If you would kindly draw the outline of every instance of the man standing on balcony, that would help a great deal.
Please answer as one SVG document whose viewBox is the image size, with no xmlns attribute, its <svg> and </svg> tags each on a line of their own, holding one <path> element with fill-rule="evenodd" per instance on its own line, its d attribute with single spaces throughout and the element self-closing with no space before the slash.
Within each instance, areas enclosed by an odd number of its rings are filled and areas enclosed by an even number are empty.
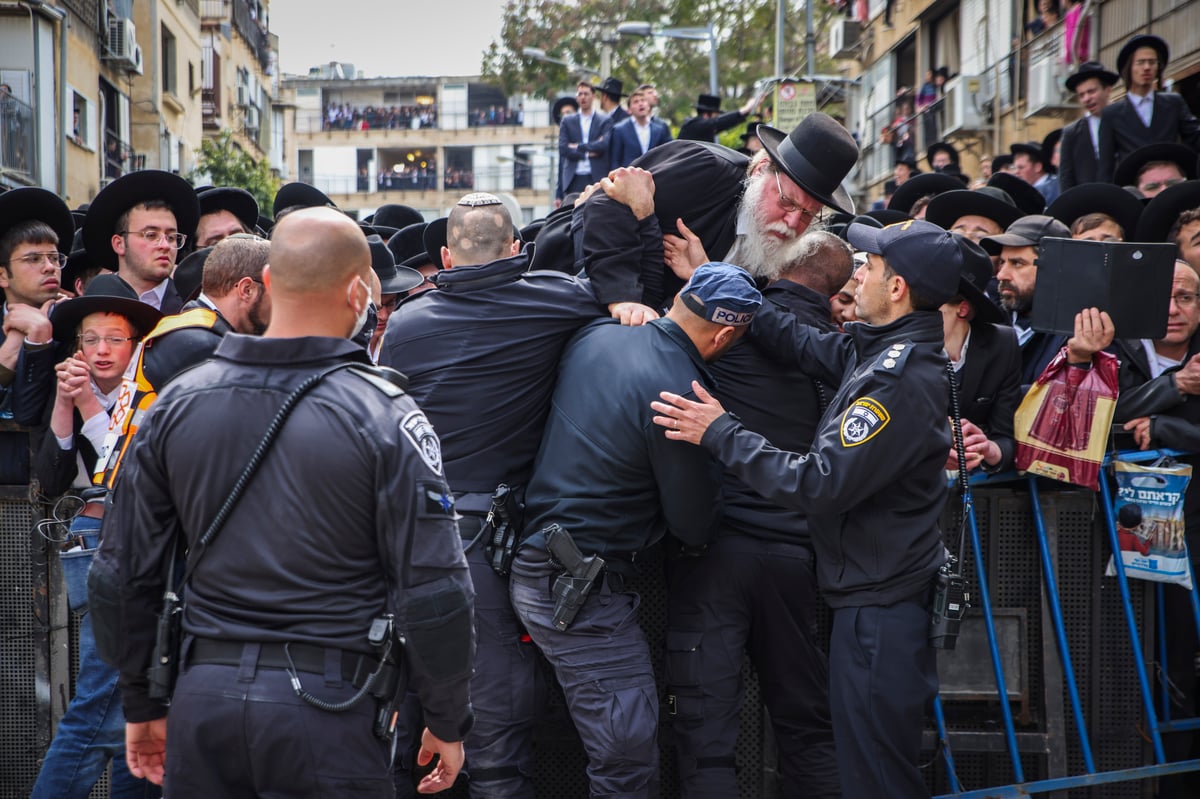
<svg viewBox="0 0 1200 799">
<path fill-rule="evenodd" d="M 1111 89 L 1120 78 L 1117 74 L 1106 69 L 1098 62 L 1090 61 L 1082 64 L 1077 71 L 1066 79 L 1066 87 L 1074 93 L 1085 112 L 1084 116 L 1064 128 L 1061 140 L 1059 172 L 1060 190 L 1064 192 L 1077 185 L 1097 181 L 1099 169 L 1099 152 L 1101 113 L 1109 103 Z"/>
<path fill-rule="evenodd" d="M 588 185 L 601 179 L 607 174 L 609 140 L 613 122 L 608 115 L 594 108 L 595 93 L 593 87 L 585 81 L 580 81 L 577 86 L 576 98 L 580 104 L 578 113 L 565 116 L 560 124 L 559 141 L 560 173 L 556 196 L 556 205 L 560 204 L 565 195 L 580 192 Z"/>
</svg>

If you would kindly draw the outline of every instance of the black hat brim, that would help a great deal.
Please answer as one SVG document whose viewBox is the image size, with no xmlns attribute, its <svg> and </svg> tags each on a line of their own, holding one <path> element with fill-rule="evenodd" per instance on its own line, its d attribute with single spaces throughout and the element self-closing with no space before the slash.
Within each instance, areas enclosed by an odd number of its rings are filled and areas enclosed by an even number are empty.
<svg viewBox="0 0 1200 799">
<path fill-rule="evenodd" d="M 202 216 L 223 210 L 233 214 L 247 230 L 252 231 L 258 223 L 259 215 L 259 205 L 254 196 L 244 189 L 233 187 L 210 187 L 196 191 Z"/>
<path fill-rule="evenodd" d="M 926 209 L 925 219 L 947 230 L 952 228 L 957 220 L 965 216 L 980 216 L 992 220 L 1003 230 L 1024 215 L 1020 209 L 981 192 L 963 189 L 943 193 L 934 198 Z"/>
<path fill-rule="evenodd" d="M 448 217 L 441 217 L 427 223 L 422 238 L 429 262 L 441 269 L 442 265 L 441 248 L 447 246 L 447 233 Z"/>
<path fill-rule="evenodd" d="M 968 280 L 960 277 L 958 289 L 958 293 L 965 299 L 970 302 L 975 312 L 973 322 L 1004 325 L 1010 323 L 1004 312 L 981 290 Z"/>
<path fill-rule="evenodd" d="M 213 247 L 204 247 L 194 251 L 184 258 L 176 267 L 172 275 L 172 279 L 182 299 L 185 303 L 195 298 L 201 292 L 204 265 Z"/>
<path fill-rule="evenodd" d="M 883 226 L 887 226 L 893 224 L 908 221 L 911 217 L 906 213 L 897 209 L 885 208 L 866 212 L 865 216 L 875 219 Z"/>
<path fill-rule="evenodd" d="M 1093 69 L 1081 70 L 1067 77 L 1065 84 L 1069 91 L 1075 92 L 1079 84 L 1084 81 L 1093 78 L 1099 79 L 1104 86 L 1111 87 L 1120 81 L 1120 77 L 1117 73 L 1101 68 L 1099 69 Z"/>
<path fill-rule="evenodd" d="M 1138 148 L 1118 162 L 1113 175 L 1113 183 L 1119 186 L 1136 186 L 1138 174 L 1146 164 L 1161 161 L 1173 163 L 1179 166 L 1186 179 L 1191 180 L 1197 177 L 1197 152 L 1184 144 L 1173 142 L 1161 142 Z"/>
<path fill-rule="evenodd" d="M 1046 210 L 1046 215 L 1054 217 L 1069 227 L 1080 217 L 1093 213 L 1103 213 L 1113 218 L 1121 227 L 1127 241 L 1137 234 L 1139 221 L 1143 211 L 1142 202 L 1120 186 L 1109 183 L 1087 183 L 1074 186 L 1061 194 Z"/>
<path fill-rule="evenodd" d="M 788 137 L 783 131 L 761 124 L 756 127 L 755 132 L 774 164 L 807 193 L 837 211 L 853 215 L 855 211 L 854 201 L 840 183 L 832 193 L 825 193 L 814 189 L 809 183 L 796 175 L 779 153 L 779 146 Z"/>
<path fill-rule="evenodd" d="M 1139 223 L 1136 241 L 1146 243 L 1165 243 L 1170 230 L 1182 212 L 1200 207 L 1200 180 L 1193 180 L 1167 188 L 1151 200 L 1143 210 Z"/>
<path fill-rule="evenodd" d="M 897 188 L 887 206 L 888 210 L 896 210 L 908 215 L 916 201 L 922 197 L 930 195 L 938 195 L 949 191 L 962 190 L 964 186 L 962 180 L 951 174 L 932 172 L 914 176 Z"/>
<path fill-rule="evenodd" d="M 118 266 L 118 259 L 111 242 L 118 218 L 136 205 L 151 200 L 165 200 L 175 216 L 177 230 L 190 238 L 194 237 L 200 214 L 200 206 L 195 191 L 187 181 L 177 175 L 159 170 L 144 170 L 124 175 L 103 188 L 90 204 L 83 232 L 85 246 L 94 263 L 106 268 L 116 270 Z"/>
<path fill-rule="evenodd" d="M 1041 214 L 1045 208 L 1045 197 L 1029 183 L 1014 175 L 1003 172 L 993 173 L 989 179 L 987 185 L 1001 190 L 1008 194 L 1018 208 L 1024 215 Z"/>
<path fill-rule="evenodd" d="M 0 195 L 0 236 L 5 233 L 18 223 L 28 221 L 39 221 L 49 226 L 58 238 L 57 249 L 63 254 L 71 252 L 75 229 L 74 217 L 65 202 L 54 193 L 44 189 L 35 187 L 24 187 L 7 191 Z"/>
<path fill-rule="evenodd" d="M 397 265 L 395 275 L 385 280 L 381 280 L 381 294 L 400 294 L 405 293 L 425 282 L 425 277 L 416 269 L 402 265 Z"/>
<path fill-rule="evenodd" d="M 311 207 L 336 206 L 324 192 L 309 184 L 298 182 L 292 182 L 281 187 L 274 198 L 272 210 L 272 216 L 277 219 L 281 211 L 294 207 Z"/>
<path fill-rule="evenodd" d="M 74 339 L 78 326 L 86 316 L 95 313 L 113 313 L 126 317 L 134 327 L 139 336 L 143 336 L 150 332 L 164 315 L 160 311 L 138 300 L 115 296 L 89 295 L 70 299 L 55 306 L 51 315 L 55 341 L 68 342 Z"/>
</svg>

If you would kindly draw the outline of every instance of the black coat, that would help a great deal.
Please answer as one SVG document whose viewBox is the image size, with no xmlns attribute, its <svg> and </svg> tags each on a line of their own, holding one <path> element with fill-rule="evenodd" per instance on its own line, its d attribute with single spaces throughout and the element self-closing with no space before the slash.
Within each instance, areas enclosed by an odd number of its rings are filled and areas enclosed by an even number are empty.
<svg viewBox="0 0 1200 799">
<path fill-rule="evenodd" d="M 1087 118 L 1084 117 L 1066 126 L 1063 130 L 1060 146 L 1059 183 L 1061 191 L 1065 192 L 1074 186 L 1086 183 L 1096 182 L 1099 169 L 1099 160 L 1092 142 Z"/>
<path fill-rule="evenodd" d="M 47 425 L 39 447 L 34 456 L 32 474 L 38 480 L 41 493 L 47 497 L 56 497 L 66 492 L 71 487 L 79 473 L 79 456 L 89 477 L 94 470 L 98 455 L 89 440 L 82 433 L 83 419 L 76 408 L 73 412 L 73 442 L 71 447 L 65 450 L 60 446 L 53 430 Z M 53 412 L 52 404 L 47 415 Z"/>
<path fill-rule="evenodd" d="M 1135 150 L 1148 144 L 1163 142 L 1181 142 L 1195 150 L 1200 148 L 1200 122 L 1192 113 L 1182 96 L 1159 91 L 1155 93 L 1150 128 L 1146 127 L 1127 97 L 1105 107 L 1101 116 L 1099 155 L 1099 180 L 1111 183 L 1117 162 Z"/>
<path fill-rule="evenodd" d="M 717 134 L 741 124 L 746 118 L 740 111 L 736 110 L 715 117 L 707 118 L 698 116 L 687 119 L 680 128 L 678 139 L 710 142 L 715 143 Z"/>
</svg>

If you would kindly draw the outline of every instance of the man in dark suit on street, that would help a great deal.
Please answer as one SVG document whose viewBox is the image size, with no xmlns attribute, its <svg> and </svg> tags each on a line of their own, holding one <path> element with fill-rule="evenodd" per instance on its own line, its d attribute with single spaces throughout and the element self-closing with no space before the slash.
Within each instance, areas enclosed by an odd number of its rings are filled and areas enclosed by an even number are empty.
<svg viewBox="0 0 1200 799">
<path fill-rule="evenodd" d="M 1108 106 L 1101 114 L 1099 153 L 1099 181 L 1112 181 L 1117 162 L 1138 148 L 1151 143 L 1181 141 L 1194 149 L 1200 148 L 1200 123 L 1180 95 L 1161 92 L 1162 80 L 1169 54 L 1167 43 L 1162 38 L 1152 35 L 1133 36 L 1122 48 L 1117 58 L 1117 66 L 1126 87 L 1126 97 Z"/>
<path fill-rule="evenodd" d="M 560 123 L 559 140 L 560 174 L 555 200 L 561 201 L 565 195 L 582 191 L 586 186 L 601 179 L 607 174 L 608 152 L 612 122 L 608 115 L 594 108 L 594 89 L 589 83 L 581 81 L 577 86 L 578 113 L 565 115 Z"/>
<path fill-rule="evenodd" d="M 1074 93 L 1085 113 L 1083 117 L 1063 128 L 1060 149 L 1059 176 L 1060 189 L 1064 192 L 1077 185 L 1097 181 L 1099 161 L 1099 133 L 1101 113 L 1108 104 L 1111 88 L 1120 79 L 1117 74 L 1107 70 L 1098 62 L 1084 62 L 1077 71 L 1066 79 L 1067 88 Z"/>
<path fill-rule="evenodd" d="M 672 135 L 667 124 L 650 116 L 651 110 L 649 99 L 644 91 L 637 90 L 629 98 L 630 116 L 614 125 L 610 147 L 610 168 L 615 169 L 629 165 L 636 159 L 654 147 L 672 140 Z"/>
</svg>

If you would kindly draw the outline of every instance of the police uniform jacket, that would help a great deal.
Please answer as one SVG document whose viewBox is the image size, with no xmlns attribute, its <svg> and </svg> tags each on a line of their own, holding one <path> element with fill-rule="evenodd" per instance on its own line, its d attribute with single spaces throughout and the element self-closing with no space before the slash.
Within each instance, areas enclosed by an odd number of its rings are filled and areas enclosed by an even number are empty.
<svg viewBox="0 0 1200 799">
<path fill-rule="evenodd" d="M 1106 106 L 1101 113 L 1101 124 L 1099 130 L 1099 180 L 1111 183 L 1117 162 L 1138 148 L 1157 142 L 1181 142 L 1195 150 L 1200 148 L 1200 122 L 1192 113 L 1182 95 L 1155 90 L 1150 127 L 1146 126 L 1127 97 Z"/>
<path fill-rule="evenodd" d="M 798 366 L 781 363 L 774 353 L 753 337 L 746 336 L 709 367 L 716 382 L 715 396 L 730 413 L 736 415 L 747 428 L 761 434 L 782 450 L 806 452 L 813 440 L 818 422 L 837 387 L 809 377 Z M 723 479 L 724 523 L 722 530 L 761 539 L 812 545 L 805 512 L 767 500 L 753 487 L 734 474 L 726 474 Z M 783 312 L 792 314 L 803 323 L 825 331 L 833 331 L 830 303 L 824 295 L 790 280 L 778 280 L 762 290 L 763 298 Z"/>
<path fill-rule="evenodd" d="M 402 371 L 409 379 L 408 390 L 439 433 L 447 481 L 457 495 L 478 491 L 490 495 L 501 481 L 520 486 L 527 482 L 541 438 L 562 352 L 571 336 L 587 322 L 606 315 L 585 281 L 554 271 L 526 272 L 529 256 L 523 254 L 482 265 L 453 267 L 434 276 L 439 290 L 426 292 L 399 306 L 390 318 L 380 353 L 380 364 Z M 461 502 L 459 510 L 479 510 Z"/>
<path fill-rule="evenodd" d="M 1099 164 L 1096 146 L 1093 145 L 1087 117 L 1083 117 L 1064 127 L 1060 147 L 1060 159 L 1058 176 L 1060 189 L 1064 192 L 1077 185 L 1097 181 Z"/>
<path fill-rule="evenodd" d="M 1014 416 L 1023 396 L 1021 388 L 1021 358 L 1015 332 L 1011 326 L 982 323 L 973 323 L 971 327 L 965 362 L 956 374 L 961 416 L 980 427 L 1000 448 L 1002 459 L 991 471 L 1001 471 L 1011 465 L 1015 453 Z"/>
<path fill-rule="evenodd" d="M 639 327 L 626 327 L 611 319 L 598 320 L 579 332 L 565 350 L 548 420 L 526 496 L 526 544 L 545 550 L 543 529 L 554 522 L 570 532 L 583 555 L 600 554 L 619 572 L 635 554 L 659 540 L 666 530 L 686 544 L 697 545 L 707 542 L 720 520 L 720 467 L 711 457 L 685 442 L 670 441 L 653 422 L 651 404 L 663 390 L 693 397 L 692 380 L 711 388 L 712 381 L 705 363 L 685 332 L 670 318 L 661 318 Z"/>
<path fill-rule="evenodd" d="M 841 384 L 820 422 L 811 448 L 804 454 L 782 451 L 726 413 L 706 430 L 701 444 L 731 471 L 770 500 L 807 512 L 816 556 L 818 581 L 831 608 L 890 604 L 922 594 L 946 558 L 938 522 L 948 494 L 943 469 L 951 441 L 947 412 L 949 391 L 940 312 L 914 312 L 881 327 L 857 323 L 846 325 L 848 336 L 819 333 L 782 314 L 759 314 L 752 327 L 756 338 L 807 369 L 809 373 Z"/>
<path fill-rule="evenodd" d="M 345 362 L 361 363 L 370 375 L 346 369 L 330 374 L 297 403 L 245 492 L 187 583 L 182 624 L 185 635 L 235 642 L 301 643 L 372 655 L 366 636 L 372 620 L 390 609 L 406 642 L 404 655 L 412 689 L 420 696 L 428 727 L 442 740 L 459 740 L 471 724 L 467 688 L 473 643 L 471 617 L 472 590 L 449 494 L 442 474 L 436 434 L 411 398 L 373 366 L 362 349 L 345 338 L 267 339 L 233 334 L 225 337 L 211 360 L 179 376 L 160 393 L 135 438 L 115 485 L 106 519 L 120 535 L 106 535 L 95 565 L 119 586 L 123 646 L 117 662 L 128 721 L 136 722 L 163 716 L 165 708 L 146 697 L 146 676 L 172 542 L 178 534 L 190 546 L 205 532 L 287 395 L 312 374 Z"/>
</svg>

